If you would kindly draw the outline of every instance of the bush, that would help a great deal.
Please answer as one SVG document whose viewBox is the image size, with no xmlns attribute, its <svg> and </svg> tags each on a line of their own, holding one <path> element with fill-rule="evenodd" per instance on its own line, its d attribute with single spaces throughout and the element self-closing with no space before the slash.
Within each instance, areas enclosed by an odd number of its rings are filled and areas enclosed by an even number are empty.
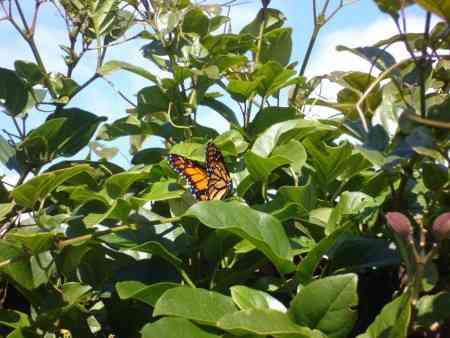
<svg viewBox="0 0 450 338">
<path fill-rule="evenodd" d="M 229 32 L 229 19 L 220 5 L 196 4 L 188 0 L 169 1 L 127 0 L 70 0 L 25 2 L 2 0 L 3 25 L 12 24 L 31 49 L 36 62 L 15 61 L 15 69 L 0 68 L 0 98 L 5 116 L 13 122 L 16 130 L 7 130 L 0 138 L 1 162 L 20 176 L 16 185 L 0 184 L 0 257 L 2 300 L 0 333 L 8 337 L 120 337 L 166 338 L 240 337 L 416 337 L 449 336 L 450 296 L 448 292 L 450 187 L 449 180 L 449 93 L 450 5 L 448 1 L 428 0 L 415 1 L 427 11 L 423 34 L 406 33 L 403 7 L 416 2 L 375 0 L 379 8 L 396 22 L 400 32 L 371 46 L 358 48 L 338 47 L 371 63 L 371 72 L 349 71 L 308 78 L 304 76 L 314 44 L 323 26 L 347 3 L 340 1 L 333 9 L 329 1 L 316 10 L 311 41 L 299 68 L 291 61 L 292 33 L 282 13 L 264 1 L 255 18 L 238 33 Z M 148 80 L 123 117 L 106 124 L 106 118 L 73 106 L 74 99 L 93 83 L 121 70 Z M 62 47 L 67 68 L 66 74 L 49 72 L 34 41 L 40 6 L 51 6 L 65 18 L 70 45 Z M 124 49 L 128 40 L 142 41 L 142 54 L 166 75 L 161 76 L 124 60 L 106 60 L 106 51 L 113 46 Z M 88 51 L 96 53 L 96 67 L 84 83 L 76 83 L 72 74 Z M 132 167 L 122 168 L 114 158 L 119 151 L 108 143 L 129 136 Z M 221 115 L 230 125 L 224 133 L 198 123 L 198 111 Z M 341 85 L 335 103 L 318 97 L 316 90 L 326 80 Z M 341 114 L 327 119 L 305 118 L 305 110 L 312 106 L 333 108 Z M 386 48 L 399 43 L 411 54 L 407 60 L 396 60 Z M 41 125 L 30 125 L 29 116 L 45 108 L 47 118 Z M 186 188 L 186 177 L 192 187 L 198 179 L 197 200 Z M 235 189 L 226 196 L 227 167 Z M 147 139 L 157 136 L 162 146 L 148 146 Z M 190 167 L 189 172 L 172 170 L 179 162 Z M 79 151 L 89 148 L 89 157 L 83 160 Z M 36 10 L 28 18 L 24 6 Z M 431 15 L 440 18 L 432 28 Z M 129 39 L 125 33 L 138 31 Z M 195 169 L 198 176 L 187 177 Z"/>
</svg>

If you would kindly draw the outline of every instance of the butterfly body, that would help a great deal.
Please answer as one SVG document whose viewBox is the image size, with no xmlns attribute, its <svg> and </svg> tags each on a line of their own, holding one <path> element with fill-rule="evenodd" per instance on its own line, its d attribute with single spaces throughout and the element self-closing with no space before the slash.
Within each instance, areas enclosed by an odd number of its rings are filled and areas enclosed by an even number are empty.
<svg viewBox="0 0 450 338">
<path fill-rule="evenodd" d="M 219 200 L 223 199 L 232 189 L 232 183 L 229 172 L 225 165 L 223 155 L 213 143 L 208 143 L 206 151 L 206 166 L 200 164 L 182 156 L 174 154 L 169 154 L 168 159 L 169 163 L 176 172 L 185 178 L 190 188 L 191 193 L 200 201 Z"/>
</svg>

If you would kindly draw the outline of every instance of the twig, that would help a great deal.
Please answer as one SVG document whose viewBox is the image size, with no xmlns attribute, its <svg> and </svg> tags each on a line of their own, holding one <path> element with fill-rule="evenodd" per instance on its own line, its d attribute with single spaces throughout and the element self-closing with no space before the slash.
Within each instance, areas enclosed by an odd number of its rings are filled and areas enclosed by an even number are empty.
<svg viewBox="0 0 450 338">
<path fill-rule="evenodd" d="M 429 38 L 429 34 L 431 18 L 431 12 L 428 11 L 426 15 L 426 19 L 424 33 L 423 45 L 422 52 L 422 57 L 415 66 L 419 68 L 420 86 L 420 108 L 421 116 L 424 117 L 427 115 L 426 108 L 426 99 L 425 76 L 425 69 L 427 61 L 427 46 Z"/>
<path fill-rule="evenodd" d="M 127 98 L 125 94 L 124 94 L 119 90 L 116 88 L 113 82 L 104 77 L 102 77 L 103 80 L 108 83 L 113 90 L 128 103 L 132 106 L 135 107 L 137 107 L 137 105 L 132 101 L 128 98 Z"/>
<path fill-rule="evenodd" d="M 39 9 L 41 4 L 42 4 L 41 0 L 35 0 L 35 7 L 30 30 L 30 34 L 34 35 L 35 33 L 37 21 Z"/>
<path fill-rule="evenodd" d="M 357 110 L 365 131 L 368 132 L 368 125 L 361 107 L 364 102 L 377 85 L 393 71 L 398 68 L 412 61 L 410 59 L 406 59 L 402 61 L 391 66 L 382 72 L 375 81 L 371 83 L 364 93 L 357 102 L 356 107 Z"/>
<path fill-rule="evenodd" d="M 418 123 L 426 125 L 432 127 L 446 129 L 450 129 L 450 122 L 440 121 L 422 117 L 416 114 L 407 111 L 404 113 L 407 118 Z"/>
</svg>

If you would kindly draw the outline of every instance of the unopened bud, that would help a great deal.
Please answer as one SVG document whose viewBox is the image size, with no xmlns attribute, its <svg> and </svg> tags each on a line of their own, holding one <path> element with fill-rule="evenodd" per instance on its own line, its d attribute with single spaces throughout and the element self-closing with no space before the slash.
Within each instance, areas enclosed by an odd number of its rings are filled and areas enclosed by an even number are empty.
<svg viewBox="0 0 450 338">
<path fill-rule="evenodd" d="M 450 232 L 450 212 L 448 212 L 442 214 L 436 218 L 434 222 L 432 227 L 433 233 L 435 237 L 437 240 L 441 240 L 445 239 L 449 236 Z"/>
<path fill-rule="evenodd" d="M 411 239 L 413 230 L 409 219 L 403 214 L 399 212 L 389 212 L 386 214 L 386 218 L 388 223 L 394 232 L 406 240 L 407 240 Z"/>
</svg>

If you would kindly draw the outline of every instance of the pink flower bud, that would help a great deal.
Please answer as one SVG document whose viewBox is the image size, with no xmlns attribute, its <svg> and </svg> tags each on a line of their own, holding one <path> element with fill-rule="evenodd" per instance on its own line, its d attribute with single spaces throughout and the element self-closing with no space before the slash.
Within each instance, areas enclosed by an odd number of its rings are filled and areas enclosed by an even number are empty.
<svg viewBox="0 0 450 338">
<path fill-rule="evenodd" d="M 388 223 L 394 232 L 406 240 L 409 240 L 412 236 L 412 232 L 413 232 L 411 224 L 409 219 L 403 214 L 399 212 L 389 212 L 386 214 L 386 218 Z"/>
<path fill-rule="evenodd" d="M 436 218 L 434 222 L 432 227 L 433 233 L 437 240 L 441 240 L 445 239 L 449 236 L 450 232 L 450 212 L 448 212 L 442 214 Z"/>
</svg>

